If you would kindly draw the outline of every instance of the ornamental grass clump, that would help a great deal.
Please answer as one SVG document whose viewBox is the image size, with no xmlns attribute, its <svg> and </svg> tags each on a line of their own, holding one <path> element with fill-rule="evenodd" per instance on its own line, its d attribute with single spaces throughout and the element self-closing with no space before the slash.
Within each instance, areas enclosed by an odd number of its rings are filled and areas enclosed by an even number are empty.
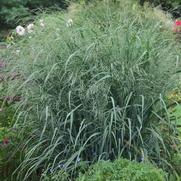
<svg viewBox="0 0 181 181">
<path fill-rule="evenodd" d="M 179 51 L 173 37 L 172 33 L 162 21 L 155 19 L 154 13 L 150 8 L 142 9 L 133 3 L 121 0 L 120 2 L 112 3 L 104 2 L 77 9 L 75 14 L 64 14 L 58 13 L 41 17 L 46 25 L 43 29 L 37 27 L 36 32 L 30 36 L 25 36 L 13 47 L 15 52 L 18 47 L 20 51 L 18 55 L 11 50 L 12 55 L 10 63 L 13 72 L 19 72 L 23 77 L 8 90 L 21 95 L 22 99 L 19 106 L 16 126 L 21 125 L 22 131 L 31 130 L 29 137 L 25 138 L 26 151 L 25 158 L 17 170 L 19 179 L 26 180 L 33 174 L 50 173 L 59 170 L 64 170 L 71 177 L 75 176 L 79 167 L 93 163 L 100 159 L 112 160 L 121 155 L 125 158 L 143 161 L 147 159 L 162 167 L 171 169 L 167 160 L 173 151 L 171 145 L 175 144 L 175 138 L 176 132 L 169 118 L 164 99 L 164 94 L 170 86 L 170 81 L 178 66 L 177 62 L 179 55 Z M 67 26 L 67 19 L 71 19 L 71 26 Z M 160 33 L 160 26 L 165 27 Z"/>
</svg>

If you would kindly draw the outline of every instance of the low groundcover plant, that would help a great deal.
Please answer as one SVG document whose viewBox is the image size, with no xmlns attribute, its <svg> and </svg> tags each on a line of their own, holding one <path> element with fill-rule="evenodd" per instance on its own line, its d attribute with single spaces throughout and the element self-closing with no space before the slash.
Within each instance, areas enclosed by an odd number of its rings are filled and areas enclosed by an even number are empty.
<svg viewBox="0 0 181 181">
<path fill-rule="evenodd" d="M 122 159 L 118 159 L 112 163 L 108 161 L 102 161 L 91 167 L 85 174 L 81 174 L 76 180 L 77 181 L 125 181 L 163 181 L 165 180 L 163 171 L 152 166 L 148 164 L 142 164 Z"/>
</svg>

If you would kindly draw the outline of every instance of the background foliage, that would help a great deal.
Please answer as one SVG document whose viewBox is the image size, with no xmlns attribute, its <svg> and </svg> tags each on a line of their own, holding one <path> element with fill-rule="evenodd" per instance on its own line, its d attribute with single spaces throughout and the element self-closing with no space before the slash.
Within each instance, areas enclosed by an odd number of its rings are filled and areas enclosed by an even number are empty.
<svg viewBox="0 0 181 181">
<path fill-rule="evenodd" d="M 55 9 L 57 7 L 64 8 L 68 5 L 67 4 L 66 0 L 24 0 L 1 0 L 0 5 L 0 20 L 1 26 L 7 26 L 14 27 L 19 23 L 26 20 L 31 20 L 31 16 L 33 16 L 37 12 L 43 10 L 43 8 L 50 8 L 54 6 Z"/>
<path fill-rule="evenodd" d="M 75 1 L 83 3 L 88 2 L 90 2 L 90 0 L 74 0 L 76 1 L 68 0 L 50 0 L 52 1 L 46 0 L 1 0 L 0 7 L 0 20 L 1 28 L 2 30 L 2 26 L 9 27 L 14 27 L 19 23 L 26 22 L 24 21 L 32 20 L 32 17 L 39 12 L 48 8 L 49 9 L 53 8 L 54 10 L 57 9 L 61 8 L 65 9 L 68 5 L 71 2 L 75 2 Z M 149 2 L 155 6 L 161 5 L 162 9 L 169 10 L 174 16 L 179 17 L 181 13 L 181 4 L 180 0 L 148 0 L 148 2 Z M 147 0 L 139 0 L 142 5 Z"/>
<path fill-rule="evenodd" d="M 171 13 L 176 17 L 180 17 L 181 15 L 181 1 L 179 0 L 140 0 L 140 3 L 143 4 L 145 2 L 149 2 L 155 6 L 161 6 L 162 8 L 163 9 L 170 12 Z"/>
</svg>

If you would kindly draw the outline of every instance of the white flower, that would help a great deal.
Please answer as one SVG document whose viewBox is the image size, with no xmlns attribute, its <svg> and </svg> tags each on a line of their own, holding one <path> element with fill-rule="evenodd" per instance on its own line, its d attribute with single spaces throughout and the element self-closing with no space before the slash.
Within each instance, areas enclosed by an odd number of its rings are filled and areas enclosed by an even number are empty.
<svg viewBox="0 0 181 181">
<path fill-rule="evenodd" d="M 25 35 L 25 28 L 24 28 L 21 26 L 17 26 L 16 29 L 16 33 L 21 36 Z"/>
<path fill-rule="evenodd" d="M 39 23 L 40 21 L 40 26 L 43 27 L 45 27 L 44 20 L 40 19 Z"/>
<path fill-rule="evenodd" d="M 16 54 L 19 54 L 20 52 L 20 50 L 18 48 L 16 51 Z"/>
<path fill-rule="evenodd" d="M 73 20 L 72 19 L 68 19 L 66 23 L 67 28 L 68 27 L 71 27 L 73 24 Z"/>
<path fill-rule="evenodd" d="M 27 28 L 28 33 L 32 33 L 34 30 L 34 23 L 33 25 L 32 23 L 28 25 Z"/>
</svg>

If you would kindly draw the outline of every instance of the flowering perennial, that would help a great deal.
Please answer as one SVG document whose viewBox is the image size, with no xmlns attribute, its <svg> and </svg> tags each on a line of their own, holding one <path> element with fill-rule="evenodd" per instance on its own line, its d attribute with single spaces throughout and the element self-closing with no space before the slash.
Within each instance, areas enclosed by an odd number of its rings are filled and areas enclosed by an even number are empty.
<svg viewBox="0 0 181 181">
<path fill-rule="evenodd" d="M 68 19 L 66 23 L 67 28 L 68 27 L 71 27 L 73 24 L 73 20 L 72 19 Z"/>
<path fill-rule="evenodd" d="M 32 23 L 28 25 L 27 28 L 28 33 L 32 33 L 34 30 L 34 23 L 33 25 Z"/>
<path fill-rule="evenodd" d="M 25 35 L 25 28 L 24 28 L 21 26 L 17 26 L 16 29 L 17 34 L 21 36 Z"/>
<path fill-rule="evenodd" d="M 43 21 L 42 19 L 38 22 L 40 22 L 40 26 L 43 27 L 45 27 L 44 19 Z"/>
<path fill-rule="evenodd" d="M 181 20 L 176 20 L 174 24 L 173 31 L 176 33 L 181 33 Z"/>
</svg>

